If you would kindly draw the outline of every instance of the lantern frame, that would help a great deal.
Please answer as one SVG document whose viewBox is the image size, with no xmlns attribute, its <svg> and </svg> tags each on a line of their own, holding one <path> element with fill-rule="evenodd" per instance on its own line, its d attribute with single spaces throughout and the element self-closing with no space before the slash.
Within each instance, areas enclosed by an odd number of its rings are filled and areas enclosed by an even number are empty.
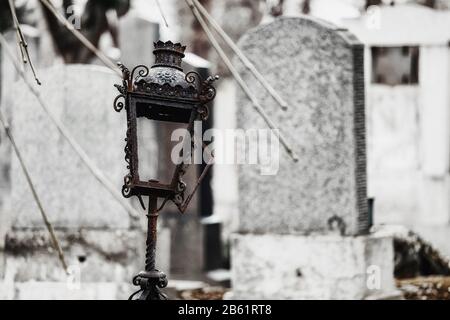
<svg viewBox="0 0 450 320">
<path fill-rule="evenodd" d="M 182 158 L 176 166 L 170 183 L 162 183 L 156 179 L 145 181 L 141 180 L 139 174 L 139 165 L 137 119 L 143 117 L 151 120 L 187 124 L 187 132 L 192 139 L 193 133 L 194 121 L 203 121 L 207 119 L 209 112 L 207 104 L 215 98 L 216 91 L 212 84 L 219 76 L 211 76 L 203 81 L 198 73 L 193 71 L 183 74 L 181 67 L 181 61 L 184 56 L 185 47 L 177 43 L 158 41 L 155 45 L 156 62 L 150 69 L 144 65 L 136 66 L 131 72 L 123 64 L 117 63 L 122 71 L 122 85 L 114 85 L 120 93 L 114 100 L 114 108 L 118 113 L 125 107 L 127 122 L 125 157 L 129 171 L 125 177 L 122 192 L 123 196 L 127 198 L 137 196 L 144 209 L 145 207 L 141 196 L 150 196 L 173 201 L 181 211 L 188 203 L 183 203 L 185 198 L 186 184 L 182 179 L 188 166 Z M 190 146 L 193 147 L 193 139 Z M 190 195 L 187 199 L 193 198 Z M 181 158 L 185 156 L 181 154 Z"/>
</svg>

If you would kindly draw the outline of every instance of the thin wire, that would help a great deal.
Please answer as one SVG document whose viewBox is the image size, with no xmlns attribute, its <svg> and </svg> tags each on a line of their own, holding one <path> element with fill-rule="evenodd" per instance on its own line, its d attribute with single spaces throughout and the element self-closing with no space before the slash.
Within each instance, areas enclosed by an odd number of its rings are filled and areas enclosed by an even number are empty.
<svg viewBox="0 0 450 320">
<path fill-rule="evenodd" d="M 11 52 L 5 39 L 1 33 L 0 35 L 0 44 L 4 47 L 5 51 L 10 58 L 15 68 L 26 84 L 31 92 L 36 98 L 39 104 L 55 125 L 63 137 L 68 141 L 70 145 L 94 176 L 110 193 L 114 198 L 128 213 L 131 218 L 138 219 L 140 215 L 132 206 L 125 202 L 120 192 L 117 192 L 116 187 L 104 176 L 103 172 L 99 169 L 73 137 L 65 126 L 60 120 L 56 118 L 45 103 L 40 94 L 28 80 L 23 72 L 21 71 L 18 63 Z"/>
<path fill-rule="evenodd" d="M 22 62 L 25 64 L 28 62 L 32 71 L 34 78 L 38 85 L 41 85 L 41 83 L 37 76 L 34 65 L 30 57 L 30 55 L 28 49 L 28 45 L 26 41 L 20 26 L 15 9 L 14 5 L 13 0 L 8 0 L 11 12 L 13 19 L 14 29 L 15 27 L 18 42 L 18 46 L 19 46 L 22 58 Z"/>
<path fill-rule="evenodd" d="M 117 67 L 115 63 L 110 59 L 102 52 L 93 45 L 82 33 L 75 29 L 73 25 L 63 16 L 58 12 L 50 1 L 46 0 L 40 0 L 59 21 L 88 49 L 98 57 L 103 64 L 115 72 L 122 77 L 122 73 Z"/>
<path fill-rule="evenodd" d="M 155 1 L 157 5 L 162 18 L 167 28 L 169 28 L 169 26 L 167 22 L 167 20 L 163 11 L 160 3 L 159 0 L 155 0 Z"/>
<path fill-rule="evenodd" d="M 264 111 L 257 100 L 234 67 L 217 41 L 212 34 L 211 31 L 191 0 L 185 0 L 207 35 L 211 43 L 227 66 L 228 67 L 238 83 L 252 102 L 254 109 L 259 113 L 266 123 L 271 129 L 276 129 L 275 125 Z M 94 46 L 61 15 L 58 13 L 48 0 L 40 0 L 55 16 L 59 20 L 63 23 L 66 28 L 70 31 L 89 49 L 107 66 L 109 67 L 121 76 L 121 72 L 112 61 Z M 279 139 L 281 144 L 294 161 L 298 161 L 298 157 L 289 145 L 283 135 L 275 130 L 275 134 Z"/>
<path fill-rule="evenodd" d="M 20 52 L 22 62 L 25 64 L 27 63 L 27 59 L 22 46 L 21 43 L 19 32 L 17 28 L 15 27 L 13 28 L 17 31 L 15 32 L 16 36 L 16 39 L 18 48 Z"/>
<path fill-rule="evenodd" d="M 287 102 L 283 99 L 273 87 L 256 68 L 253 64 L 240 49 L 235 43 L 222 28 L 217 22 L 208 12 L 204 6 L 197 0 L 192 0 L 195 6 L 206 19 L 213 28 L 225 42 L 233 51 L 236 55 L 242 62 L 246 68 L 250 71 L 261 84 L 269 93 L 280 106 L 283 110 L 287 110 L 288 106 Z"/>
<path fill-rule="evenodd" d="M 14 5 L 13 0 L 8 0 L 8 4 L 11 12 L 14 30 L 16 31 L 16 38 L 18 46 L 20 50 L 22 61 L 25 65 L 28 61 L 26 55 L 24 51 L 27 47 L 27 43 L 24 40 L 23 34 L 20 27 Z"/>
<path fill-rule="evenodd" d="M 239 85 L 251 101 L 253 107 L 257 113 L 261 116 L 268 126 L 269 128 L 273 129 L 275 134 L 286 151 L 290 156 L 294 162 L 298 162 L 298 157 L 295 153 L 279 130 L 274 130 L 277 129 L 273 122 L 265 112 L 259 103 L 256 97 L 255 97 L 234 66 L 227 56 L 218 42 L 215 38 L 205 21 L 195 6 L 192 0 L 185 0 L 195 17 L 203 29 L 213 47 L 214 47 L 220 57 L 228 68 Z"/>
<path fill-rule="evenodd" d="M 57 250 L 58 256 L 63 268 L 68 276 L 69 274 L 68 267 L 66 262 L 65 257 L 58 240 L 53 227 L 48 218 L 41 201 L 38 195 L 32 179 L 24 161 L 20 151 L 15 141 L 5 118 L 0 108 L 0 122 L 8 138 L 19 161 L 22 170 L 24 174 L 28 184 L 30 188 L 34 199 L 37 205 L 52 240 L 54 248 Z"/>
</svg>

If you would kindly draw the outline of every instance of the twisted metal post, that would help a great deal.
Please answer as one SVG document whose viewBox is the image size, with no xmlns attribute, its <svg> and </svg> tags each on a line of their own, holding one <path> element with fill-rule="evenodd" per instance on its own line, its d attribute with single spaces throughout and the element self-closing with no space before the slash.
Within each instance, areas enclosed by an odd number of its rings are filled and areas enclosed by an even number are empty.
<svg viewBox="0 0 450 320">
<path fill-rule="evenodd" d="M 155 267 L 155 259 L 157 236 L 157 220 L 159 215 L 157 211 L 157 198 L 153 197 L 149 197 L 149 202 L 147 218 L 148 223 L 147 226 L 146 254 L 145 265 L 145 271 L 152 271 Z"/>
<path fill-rule="evenodd" d="M 146 246 L 145 267 L 145 271 L 142 271 L 133 278 L 133 284 L 141 288 L 129 297 L 131 301 L 137 294 L 141 293 L 137 300 L 166 300 L 168 297 L 159 290 L 166 287 L 168 283 L 166 275 L 162 272 L 156 269 L 156 255 L 157 233 L 157 221 L 158 215 L 157 196 L 149 196 L 148 215 L 147 213 L 148 224 Z"/>
</svg>

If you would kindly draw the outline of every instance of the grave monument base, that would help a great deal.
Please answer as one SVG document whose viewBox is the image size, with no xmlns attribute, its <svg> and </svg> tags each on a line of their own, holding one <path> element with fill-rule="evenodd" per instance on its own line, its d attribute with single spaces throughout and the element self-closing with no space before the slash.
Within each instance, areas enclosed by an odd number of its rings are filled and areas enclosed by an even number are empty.
<svg viewBox="0 0 450 320">
<path fill-rule="evenodd" d="M 232 238 L 231 252 L 232 268 L 232 285 L 233 291 L 227 294 L 225 299 L 255 299 L 259 300 L 270 299 L 396 299 L 401 298 L 401 294 L 396 289 L 393 276 L 394 266 L 393 237 L 372 234 L 365 236 L 311 235 L 239 234 L 234 234 Z"/>
</svg>

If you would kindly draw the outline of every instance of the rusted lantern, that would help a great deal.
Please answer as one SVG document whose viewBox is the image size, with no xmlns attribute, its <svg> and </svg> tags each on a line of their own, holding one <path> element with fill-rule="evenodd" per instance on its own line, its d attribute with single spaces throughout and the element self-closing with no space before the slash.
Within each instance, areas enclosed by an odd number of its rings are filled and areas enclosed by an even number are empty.
<svg viewBox="0 0 450 320">
<path fill-rule="evenodd" d="M 181 178 L 185 173 L 187 165 L 185 161 L 178 161 L 170 181 L 162 182 L 156 177 L 152 179 L 144 179 L 140 177 L 139 166 L 144 164 L 140 158 L 138 143 L 145 143 L 145 140 L 138 140 L 141 134 L 138 123 L 145 121 L 155 121 L 162 124 L 173 123 L 184 124 L 190 137 L 193 137 L 194 121 L 208 119 L 208 109 L 206 104 L 214 99 L 216 91 L 212 84 L 218 77 L 209 77 L 203 81 L 197 72 L 184 73 L 181 66 L 184 55 L 185 47 L 178 43 L 160 41 L 154 44 L 155 63 L 150 69 L 143 65 L 136 66 L 131 72 L 126 67 L 119 63 L 123 76 L 123 85 L 115 85 L 121 94 L 114 99 L 114 108 L 118 113 L 125 107 L 127 123 L 125 154 L 125 159 L 128 165 L 129 173 L 125 176 L 122 191 L 124 197 L 136 196 L 144 208 L 143 196 L 149 196 L 148 216 L 149 220 L 148 228 L 146 266 L 145 271 L 138 274 L 133 280 L 133 284 L 141 286 L 142 293 L 139 299 L 161 299 L 164 295 L 157 289 L 167 286 L 166 276 L 155 268 L 156 224 L 158 213 L 168 201 L 172 201 L 183 213 L 194 193 L 185 198 L 186 185 Z M 162 203 L 158 208 L 158 198 L 164 199 Z M 191 155 L 179 153 L 181 158 Z"/>
</svg>

